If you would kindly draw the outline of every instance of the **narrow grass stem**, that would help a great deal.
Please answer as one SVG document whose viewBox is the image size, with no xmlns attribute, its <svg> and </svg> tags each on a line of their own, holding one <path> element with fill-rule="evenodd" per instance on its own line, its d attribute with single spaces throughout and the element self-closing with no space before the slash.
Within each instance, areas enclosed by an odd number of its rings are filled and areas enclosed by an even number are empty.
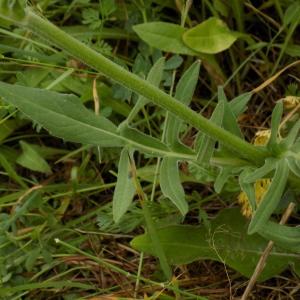
<svg viewBox="0 0 300 300">
<path fill-rule="evenodd" d="M 69 53 L 70 54 L 115 81 L 145 97 L 154 103 L 167 110 L 186 122 L 222 143 L 228 148 L 236 152 L 239 156 L 247 159 L 257 164 L 261 164 L 269 154 L 266 150 L 256 147 L 214 124 L 201 115 L 187 107 L 169 95 L 132 73 L 127 71 L 120 66 L 111 61 L 66 33 L 48 21 L 37 15 L 30 9 L 30 8 L 26 8 L 26 17 L 21 21 L 15 21 L 19 24 L 28 28 L 43 38 Z"/>
</svg>

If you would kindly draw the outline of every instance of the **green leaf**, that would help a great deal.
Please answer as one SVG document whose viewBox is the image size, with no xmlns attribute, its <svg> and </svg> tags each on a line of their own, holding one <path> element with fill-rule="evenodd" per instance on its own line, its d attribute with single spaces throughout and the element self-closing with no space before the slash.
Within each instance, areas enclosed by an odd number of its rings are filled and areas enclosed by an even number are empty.
<svg viewBox="0 0 300 300">
<path fill-rule="evenodd" d="M 31 170 L 39 172 L 48 174 L 52 172 L 50 167 L 46 160 L 29 144 L 23 141 L 20 141 L 20 143 L 23 153 L 18 157 L 16 162 L 22 166 Z"/>
<path fill-rule="evenodd" d="M 271 183 L 258 208 L 254 213 L 254 214 L 249 225 L 248 232 L 250 235 L 258 231 L 265 225 L 272 214 L 278 205 L 284 192 L 288 177 L 289 173 L 289 168 L 287 163 L 285 159 L 281 159 L 283 160 L 279 161 L 276 167 L 275 173 Z"/>
<path fill-rule="evenodd" d="M 27 185 L 22 178 L 22 177 L 17 174 L 13 166 L 9 161 L 4 154 L 3 150 L 1 148 L 0 157 L 0 164 L 3 168 L 8 174 L 8 176 L 12 179 L 22 187 L 26 189 L 28 188 Z"/>
<path fill-rule="evenodd" d="M 231 32 L 225 23 L 221 20 L 215 17 L 211 17 L 195 27 L 188 30 L 183 34 L 183 40 L 186 45 L 195 51 L 209 54 L 213 54 L 218 53 L 227 49 L 236 41 L 237 37 L 236 33 Z"/>
<path fill-rule="evenodd" d="M 261 230 L 259 230 L 259 234 L 261 235 L 265 238 L 273 241 L 278 245 L 283 248 L 300 253 L 300 227 L 291 227 L 273 222 L 269 221 L 263 226 Z"/>
<path fill-rule="evenodd" d="M 287 161 L 289 168 L 296 176 L 300 177 L 300 165 L 297 160 L 297 158 L 290 156 L 291 157 L 287 157 Z"/>
<path fill-rule="evenodd" d="M 268 158 L 267 160 L 266 158 L 265 164 L 261 167 L 256 169 L 247 176 L 244 177 L 244 182 L 249 183 L 255 182 L 256 180 L 261 179 L 265 177 L 273 170 L 276 168 L 278 160 L 273 158 Z"/>
<path fill-rule="evenodd" d="M 218 101 L 224 103 L 224 116 L 222 124 L 224 128 L 239 137 L 243 138 L 241 131 L 237 122 L 237 118 L 235 114 L 233 112 L 230 105 L 227 100 L 223 87 L 219 86 L 218 89 Z"/>
<path fill-rule="evenodd" d="M 203 226 L 178 225 L 165 227 L 158 230 L 158 236 L 169 262 L 174 265 L 186 264 L 197 260 L 210 259 L 224 263 L 247 277 L 251 276 L 262 253 L 267 244 L 266 240 L 262 238 L 259 234 L 247 235 L 247 220 L 241 216 L 239 209 L 224 209 L 215 219 L 211 221 L 211 226 L 210 230 Z M 287 268 L 289 262 L 296 262 L 300 261 L 300 255 L 291 254 L 274 247 L 268 258 L 268 263 L 259 278 L 262 281 L 272 277 Z M 147 233 L 133 239 L 131 245 L 136 249 L 156 256 L 156 250 L 150 242 L 150 237 Z"/>
<path fill-rule="evenodd" d="M 176 158 L 164 157 L 162 161 L 160 168 L 160 186 L 163 193 L 167 198 L 169 198 L 180 211 L 183 216 L 188 212 L 188 205 L 185 199 L 185 195 L 183 187 L 182 187 L 179 174 L 178 163 Z"/>
<path fill-rule="evenodd" d="M 121 136 L 126 140 L 127 144 L 133 148 L 140 150 L 154 156 L 162 156 L 175 157 L 179 159 L 193 159 L 196 157 L 191 152 L 189 148 L 181 147 L 176 151 L 171 149 L 159 140 L 151 136 L 147 135 L 140 131 L 133 128 L 127 126 L 123 126 L 120 131 Z"/>
<path fill-rule="evenodd" d="M 236 117 L 237 117 L 242 113 L 244 112 L 247 106 L 247 104 L 250 100 L 252 96 L 252 94 L 251 92 L 247 92 L 236 97 L 229 102 L 229 107 L 230 105 L 231 110 L 235 116 Z"/>
<path fill-rule="evenodd" d="M 1 121 L 0 128 L 0 142 L 1 142 L 7 138 L 9 136 L 17 129 L 27 124 L 29 122 L 26 120 L 13 119 L 9 119 L 5 121 Z"/>
<path fill-rule="evenodd" d="M 0 96 L 7 102 L 14 105 L 26 115 L 33 120 L 45 128 L 53 135 L 77 143 L 98 145 L 104 147 L 113 147 L 125 145 L 119 137 L 116 131 L 116 126 L 107 119 L 101 116 L 97 116 L 91 111 L 85 108 L 77 97 L 72 95 L 61 94 L 46 90 L 7 84 L 0 81 Z"/>
<path fill-rule="evenodd" d="M 210 160 L 213 155 L 215 148 L 216 140 L 213 139 L 207 135 L 203 134 L 204 133 L 199 132 L 196 142 L 197 160 L 200 164 L 205 163 L 210 163 Z M 210 121 L 211 121 L 215 124 L 221 126 L 223 121 L 224 114 L 225 108 L 225 104 L 223 101 L 219 101 L 211 116 Z"/>
<path fill-rule="evenodd" d="M 298 1 L 294 1 L 286 10 L 284 14 L 283 21 L 283 26 L 285 27 L 296 21 L 298 21 L 298 17 L 300 12 L 300 6 Z"/>
<path fill-rule="evenodd" d="M 203 183 L 205 184 L 214 181 L 217 175 L 217 174 L 214 169 L 214 168 L 209 165 L 206 168 L 201 165 L 191 162 L 189 162 L 188 169 L 189 167 L 189 171 L 193 176 L 198 183 Z"/>
<path fill-rule="evenodd" d="M 214 183 L 214 188 L 216 192 L 216 193 L 220 193 L 231 175 L 232 168 L 230 167 L 222 167 Z"/>
<path fill-rule="evenodd" d="M 150 22 L 133 26 L 133 29 L 142 40 L 148 44 L 153 47 L 161 50 L 167 52 L 190 55 L 196 55 L 196 53 L 185 45 L 182 41 L 182 36 L 187 30 L 179 25 L 163 22 Z"/>
<path fill-rule="evenodd" d="M 136 189 L 132 178 L 131 171 L 130 155 L 132 155 L 125 147 L 121 153 L 118 168 L 118 174 L 117 181 L 113 197 L 113 218 L 116 223 L 119 221 L 126 212 L 132 202 Z"/>
<path fill-rule="evenodd" d="M 193 96 L 199 79 L 199 74 L 201 62 L 200 60 L 196 60 L 183 74 L 178 82 L 178 83 L 176 87 L 175 98 L 186 105 L 190 105 Z"/>
<path fill-rule="evenodd" d="M 153 85 L 157 87 L 159 87 L 160 83 L 161 83 L 163 76 L 165 64 L 165 58 L 163 57 L 159 59 L 158 59 L 152 67 L 149 72 L 147 76 L 147 81 Z M 131 122 L 138 113 L 149 101 L 148 99 L 143 96 L 140 95 L 134 107 L 133 107 L 126 120 L 119 125 L 119 130 L 124 126 Z"/>
<path fill-rule="evenodd" d="M 170 149 L 164 144 L 158 140 L 141 132 L 126 126 L 118 132 L 116 126 L 109 120 L 101 116 L 97 116 L 91 111 L 85 108 L 77 97 L 73 95 L 62 94 L 46 90 L 7 84 L 0 81 L 0 94 L 6 102 L 14 105 L 31 119 L 45 128 L 53 135 L 69 141 L 105 147 L 121 147 L 125 145 L 130 145 L 135 148 L 153 155 L 178 157 L 182 159 L 193 159 L 193 155 L 189 152 L 184 151 L 177 153 Z"/>
<path fill-rule="evenodd" d="M 172 151 L 163 143 L 159 140 L 151 136 L 147 135 L 140 131 L 136 129 L 132 128 L 128 126 L 123 126 L 120 130 L 120 134 L 128 140 L 128 144 L 133 147 L 143 150 L 150 154 L 155 154 L 152 149 L 158 149 L 162 152 L 166 154 Z"/>
<path fill-rule="evenodd" d="M 293 146 L 293 143 L 294 145 L 296 139 L 297 139 L 300 128 L 300 120 L 297 120 L 293 126 L 290 130 L 288 134 L 281 142 L 282 145 L 287 149 L 288 149 Z"/>
<path fill-rule="evenodd" d="M 192 99 L 198 81 L 200 66 L 200 61 L 198 60 L 192 64 L 185 72 L 180 79 L 176 87 L 175 98 L 186 105 L 189 105 Z M 178 141 L 178 136 L 182 122 L 177 117 L 172 114 L 168 114 L 168 118 L 166 120 L 167 124 L 166 125 L 166 141 L 170 146 L 175 145 Z"/>
<path fill-rule="evenodd" d="M 40 254 L 40 248 L 35 248 L 37 249 L 34 249 L 29 252 L 25 262 L 25 267 L 28 272 L 32 271 L 33 268 Z"/>
<path fill-rule="evenodd" d="M 22 20 L 25 16 L 24 5 L 25 7 L 25 1 L 23 0 L 1 0 L 0 3 L 0 18 L 2 18 L 9 21 L 13 21 L 13 22 Z"/>
<path fill-rule="evenodd" d="M 245 168 L 241 173 L 239 177 L 239 181 L 240 187 L 245 194 L 246 194 L 249 201 L 249 203 L 253 212 L 256 208 L 256 201 L 254 185 L 252 183 L 246 182 L 245 178 L 247 178 L 252 172 L 253 171 L 252 168 Z"/>
</svg>

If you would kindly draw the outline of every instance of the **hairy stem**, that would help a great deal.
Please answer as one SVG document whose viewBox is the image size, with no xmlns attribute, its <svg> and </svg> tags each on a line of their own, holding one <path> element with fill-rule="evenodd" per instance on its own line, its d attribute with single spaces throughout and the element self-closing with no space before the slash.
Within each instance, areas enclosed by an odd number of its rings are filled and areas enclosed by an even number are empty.
<svg viewBox="0 0 300 300">
<path fill-rule="evenodd" d="M 261 164 L 268 155 L 267 151 L 261 148 L 256 147 L 214 124 L 202 116 L 184 105 L 169 95 L 160 90 L 134 74 L 124 69 L 87 46 L 83 44 L 57 27 L 53 24 L 37 15 L 30 9 L 30 8 L 26 8 L 26 17 L 21 21 L 16 20 L 17 23 L 28 28 L 33 32 L 62 49 L 106 76 L 133 91 L 145 97 L 154 103 L 165 109 L 196 128 L 220 142 L 228 148 L 236 152 L 239 156 L 244 158 L 257 164 Z"/>
</svg>

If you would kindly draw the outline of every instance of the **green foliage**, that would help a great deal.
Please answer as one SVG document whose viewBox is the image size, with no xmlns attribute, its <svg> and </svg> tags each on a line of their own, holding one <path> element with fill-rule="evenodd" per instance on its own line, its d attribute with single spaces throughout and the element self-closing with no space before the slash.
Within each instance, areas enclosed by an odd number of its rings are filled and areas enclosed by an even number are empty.
<svg viewBox="0 0 300 300">
<path fill-rule="evenodd" d="M 184 44 L 182 40 L 182 36 L 186 31 L 186 29 L 178 25 L 170 23 L 160 22 L 150 22 L 152 23 L 147 23 L 136 25 L 133 28 L 140 38 L 151 46 L 159 49 L 163 51 L 181 54 L 191 55 L 195 55 L 195 52 Z"/>
<path fill-rule="evenodd" d="M 124 148 L 121 153 L 118 168 L 118 178 L 114 193 L 113 202 L 113 212 L 114 220 L 117 224 L 122 217 L 126 212 L 131 204 L 136 190 L 132 176 L 133 171 L 131 164 L 130 157 L 132 157 L 132 153 L 129 152 L 128 149 Z"/>
<path fill-rule="evenodd" d="M 2 18 L 9 21 L 16 20 L 21 21 L 25 16 L 24 8 L 26 0 L 1 0 L 0 3 L 0 12 L 1 14 L 0 19 Z"/>
<path fill-rule="evenodd" d="M 34 171 L 36 171 L 44 173 L 51 173 L 51 168 L 44 158 L 29 144 L 23 141 L 19 141 L 22 149 L 22 154 L 17 158 L 16 162 L 24 167 Z"/>
<path fill-rule="evenodd" d="M 227 49 L 235 42 L 238 36 L 237 33 L 231 32 L 222 20 L 215 18 L 211 18 L 196 26 L 190 29 L 187 29 L 175 24 L 162 22 L 154 22 L 135 25 L 133 28 L 140 38 L 150 45 L 161 50 L 174 53 L 190 55 L 197 55 L 197 53 L 213 54 L 218 53 Z"/>
<path fill-rule="evenodd" d="M 249 225 L 249 229 L 248 230 L 249 234 L 259 231 L 267 221 L 271 215 L 278 205 L 280 201 L 286 186 L 287 178 L 288 180 L 289 169 L 286 161 L 283 159 L 276 163 L 275 173 L 272 179 L 272 182 L 265 195 L 262 200 L 262 203 L 258 207 L 253 216 Z"/>
<path fill-rule="evenodd" d="M 213 17 L 207 20 L 193 28 L 188 30 L 184 33 L 182 37 L 185 44 L 193 50 L 199 52 L 210 54 L 214 54 L 225 50 L 229 48 L 237 39 L 237 35 L 229 30 L 226 24 L 221 20 Z"/>
<path fill-rule="evenodd" d="M 290 201 L 296 203 L 299 195 L 300 166 L 299 111 L 295 106 L 287 107 L 282 95 L 298 96 L 297 68 L 291 76 L 272 76 L 300 54 L 296 33 L 299 20 L 299 3 L 290 1 L 272 1 L 265 6 L 255 7 L 242 1 L 200 1 L 199 5 L 188 1 L 104 1 L 75 0 L 70 2 L 53 0 L 33 1 L 25 7 L 25 1 L 0 1 L 0 55 L 1 61 L 0 84 L 0 192 L 0 296 L 6 299 L 59 298 L 66 300 L 82 297 L 105 297 L 107 293 L 119 292 L 121 288 L 114 283 L 115 278 L 136 287 L 136 297 L 142 296 L 144 284 L 161 287 L 161 282 L 173 278 L 170 264 L 178 265 L 206 259 L 222 262 L 246 277 L 250 277 L 269 239 L 275 244 L 260 279 L 262 281 L 272 277 L 292 266 L 296 278 L 300 267 L 299 206 L 295 208 L 287 225 L 277 223 Z M 190 289 L 181 286 L 182 281 L 180 277 L 164 284 L 168 297 L 187 299 L 205 299 L 192 294 Z M 259 127 L 270 128 L 271 137 L 259 145 L 250 143 Z M 237 208 L 223 209 L 234 205 L 241 190 L 246 211 L 253 213 L 245 220 Z M 133 237 L 132 245 L 138 250 L 158 257 L 160 268 L 150 258 L 142 255 L 138 264 L 138 253 L 129 249 L 128 244 Z M 95 277 L 97 266 L 101 266 L 101 277 L 91 284 L 79 283 Z M 265 181 L 270 183 L 263 191 L 257 189 L 258 184 Z M 149 281 L 148 266 L 156 270 Z M 198 276 L 190 266 L 184 266 L 189 273 Z M 252 89 L 268 78 L 263 88 Z M 236 273 L 228 272 L 234 282 Z M 146 233 L 134 238 L 142 229 Z M 298 105 L 299 99 L 295 97 L 293 105 Z M 139 265 L 139 269 L 133 271 L 134 265 Z M 102 287 L 102 277 L 107 288 Z"/>
<path fill-rule="evenodd" d="M 198 227 L 187 225 L 180 225 L 164 227 L 158 231 L 158 235 L 170 263 L 174 265 L 178 265 L 190 263 L 196 260 L 212 259 L 228 265 L 247 277 L 251 276 L 267 242 L 257 234 L 251 235 L 247 235 L 247 223 L 244 218 L 240 215 L 237 209 L 225 209 L 215 219 L 211 221 L 209 229 L 204 226 Z M 262 281 L 272 277 L 282 271 L 291 263 L 299 263 L 300 256 L 287 253 L 281 249 L 277 248 L 270 253 L 268 263 L 260 277 Z M 140 251 L 156 255 L 156 252 L 150 243 L 148 234 L 144 234 L 133 239 L 131 245 Z"/>
<path fill-rule="evenodd" d="M 163 194 L 171 200 L 176 206 L 180 211 L 183 216 L 188 212 L 188 206 L 185 197 L 184 190 L 181 184 L 181 181 L 179 176 L 178 163 L 176 158 L 165 157 L 162 161 L 160 169 L 160 186 Z"/>
</svg>

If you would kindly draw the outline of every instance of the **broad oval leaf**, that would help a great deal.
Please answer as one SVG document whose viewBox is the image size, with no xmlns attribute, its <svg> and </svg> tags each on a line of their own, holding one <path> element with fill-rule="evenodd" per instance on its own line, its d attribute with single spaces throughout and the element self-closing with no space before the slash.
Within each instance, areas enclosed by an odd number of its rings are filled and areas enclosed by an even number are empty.
<svg viewBox="0 0 300 300">
<path fill-rule="evenodd" d="M 205 21 L 195 27 L 188 30 L 183 34 L 183 40 L 186 45 L 195 51 L 196 51 L 208 54 L 215 54 L 225 50 L 229 48 L 237 39 L 237 34 L 230 31 L 226 24 L 221 20 L 215 17 L 211 17 Z"/>
<path fill-rule="evenodd" d="M 275 209 L 276 209 L 283 194 L 287 181 L 289 173 L 289 168 L 287 163 L 285 159 L 278 162 L 271 184 L 268 189 L 256 211 L 255 211 L 248 228 L 248 233 L 252 234 L 258 231 L 265 225 Z"/>
<path fill-rule="evenodd" d="M 131 175 L 130 153 L 125 147 L 121 153 L 119 162 L 118 167 L 118 172 L 117 181 L 113 197 L 113 220 L 117 223 L 126 212 L 132 202 L 136 190 L 133 179 Z"/>
<path fill-rule="evenodd" d="M 224 209 L 211 223 L 210 230 L 204 226 L 177 225 L 165 227 L 158 230 L 158 237 L 169 262 L 174 265 L 186 264 L 197 260 L 210 259 L 225 263 L 245 276 L 250 277 L 252 274 L 261 255 L 268 242 L 258 234 L 247 235 L 247 220 L 241 216 L 239 209 Z M 268 258 L 268 263 L 259 278 L 262 281 L 272 277 L 287 268 L 289 263 L 299 262 L 300 255 L 288 253 L 274 248 L 271 252 Z M 155 247 L 151 244 L 151 240 L 149 234 L 144 234 L 133 239 L 131 245 L 136 249 L 153 255 L 157 255 Z"/>
<path fill-rule="evenodd" d="M 169 198 L 180 211 L 183 216 L 188 212 L 188 205 L 186 201 L 185 196 L 184 190 L 181 184 L 178 166 L 178 162 L 176 158 L 164 157 L 162 161 L 160 168 L 160 186 L 163 193 L 167 198 Z"/>
<path fill-rule="evenodd" d="M 142 40 L 151 46 L 160 50 L 173 53 L 191 55 L 196 55 L 196 53 L 188 47 L 182 42 L 182 35 L 187 30 L 179 25 L 165 22 L 150 22 L 133 26 L 133 29 Z"/>
</svg>

